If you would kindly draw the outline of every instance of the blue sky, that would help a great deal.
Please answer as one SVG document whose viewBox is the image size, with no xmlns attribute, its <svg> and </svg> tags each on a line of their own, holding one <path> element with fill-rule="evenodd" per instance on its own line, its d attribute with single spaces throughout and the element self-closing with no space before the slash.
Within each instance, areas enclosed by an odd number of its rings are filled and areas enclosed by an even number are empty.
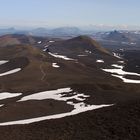
<svg viewBox="0 0 140 140">
<path fill-rule="evenodd" d="M 75 26 L 94 25 L 98 25 L 102 24 L 109 25 L 135 25 L 140 26 L 140 20 L 139 16 L 140 12 L 140 0 L 1 0 L 0 9 L 0 25 L 7 26 L 5 25 L 14 26 L 18 25 L 21 26 Z"/>
</svg>

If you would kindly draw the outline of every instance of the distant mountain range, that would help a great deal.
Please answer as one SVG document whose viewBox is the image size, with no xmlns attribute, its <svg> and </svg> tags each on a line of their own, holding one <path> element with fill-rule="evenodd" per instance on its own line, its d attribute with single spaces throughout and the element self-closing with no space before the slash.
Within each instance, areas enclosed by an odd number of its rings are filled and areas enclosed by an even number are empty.
<svg viewBox="0 0 140 140">
<path fill-rule="evenodd" d="M 37 36 L 68 36 L 79 35 L 87 32 L 83 31 L 76 27 L 62 27 L 60 28 L 49 29 L 45 28 L 39 28 L 27 30 L 23 30 L 12 28 L 4 29 L 0 29 L 0 35 L 11 34 L 23 34 Z"/>
<path fill-rule="evenodd" d="M 8 28 L 6 29 L 0 29 L 0 35 L 11 34 L 15 33 L 16 32 L 18 31 L 14 28 Z"/>
<path fill-rule="evenodd" d="M 110 32 L 107 34 L 105 35 L 107 36 L 102 37 L 107 40 L 118 41 L 129 42 L 131 40 L 126 34 L 115 30 L 115 31 Z"/>
<path fill-rule="evenodd" d="M 104 31 L 106 30 L 102 31 L 96 30 L 95 28 L 91 28 L 87 27 L 87 28 L 68 27 L 52 28 L 52 29 L 40 27 L 41 28 L 29 29 L 20 29 L 10 28 L 0 29 L 0 35 L 13 34 L 22 34 L 27 35 L 38 36 L 47 37 L 45 36 L 52 37 L 64 38 L 75 37 L 81 35 L 87 35 L 93 37 L 97 39 L 103 39 L 107 40 L 120 41 L 127 42 L 131 40 L 136 40 L 140 38 L 140 31 L 136 30 L 137 31 L 118 30 L 114 30 L 113 32 L 112 30 Z"/>
</svg>

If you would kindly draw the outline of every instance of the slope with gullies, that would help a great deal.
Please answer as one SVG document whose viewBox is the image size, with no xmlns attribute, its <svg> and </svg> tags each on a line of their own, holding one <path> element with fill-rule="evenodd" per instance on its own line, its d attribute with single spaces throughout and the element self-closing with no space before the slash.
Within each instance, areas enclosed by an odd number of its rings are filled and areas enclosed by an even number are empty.
<svg viewBox="0 0 140 140">
<path fill-rule="evenodd" d="M 102 79 L 109 76 L 100 69 L 100 68 L 107 65 L 112 62 L 119 60 L 113 56 L 111 52 L 103 48 L 95 41 L 88 37 L 84 36 L 80 36 L 75 38 L 64 41 L 57 41 L 50 45 L 49 48 L 50 53 L 44 52 L 40 49 L 31 44 L 32 45 L 17 45 L 4 47 L 0 47 L 0 60 L 8 60 L 9 62 L 5 64 L 0 66 L 0 72 L 6 72 L 7 70 L 11 70 L 15 68 L 22 68 L 19 72 L 14 74 L 5 76 L 5 78 L 0 77 L 0 82 L 2 83 L 3 91 L 7 89 L 14 91 L 15 90 L 29 91 L 31 90 L 33 91 L 45 89 L 56 88 L 63 87 L 74 84 L 88 83 L 88 81 L 95 83 L 98 79 Z M 69 57 L 72 57 L 72 60 L 70 61 L 55 57 L 49 54 L 55 52 L 59 53 L 59 49 L 61 53 Z M 96 62 L 98 59 L 102 59 L 106 62 L 100 64 Z M 79 57 L 78 54 L 88 55 L 85 57 Z M 116 78 L 109 78 L 110 80 L 114 79 L 114 83 Z M 57 69 L 55 66 L 53 65 L 57 65 Z"/>
</svg>

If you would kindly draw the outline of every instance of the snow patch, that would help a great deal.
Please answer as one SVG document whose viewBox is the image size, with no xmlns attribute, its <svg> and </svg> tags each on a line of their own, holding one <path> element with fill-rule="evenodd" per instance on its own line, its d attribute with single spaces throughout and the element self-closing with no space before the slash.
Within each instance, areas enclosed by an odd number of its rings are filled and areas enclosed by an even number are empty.
<svg viewBox="0 0 140 140">
<path fill-rule="evenodd" d="M 60 66 L 56 63 L 52 63 L 52 67 L 59 68 Z"/>
<path fill-rule="evenodd" d="M 112 76 L 122 79 L 124 83 L 132 83 L 139 84 L 140 82 L 140 80 L 135 80 L 124 78 L 124 77 L 120 75 L 116 75 L 112 74 Z"/>
<path fill-rule="evenodd" d="M 46 45 L 45 47 L 44 45 L 44 48 L 48 48 L 49 46 L 50 45 Z"/>
<path fill-rule="evenodd" d="M 63 88 L 61 89 L 60 89 L 48 91 L 41 92 L 37 93 L 27 96 L 24 97 L 18 101 L 18 102 L 30 100 L 37 100 L 52 99 L 57 100 L 66 101 L 70 99 L 79 99 L 79 97 L 88 97 L 82 94 L 78 94 L 74 93 L 72 94 L 76 94 L 76 95 L 69 97 L 62 97 L 64 96 L 60 93 L 67 93 L 72 92 L 72 89 L 70 88 Z"/>
<path fill-rule="evenodd" d="M 48 51 L 48 48 L 46 48 L 42 50 L 45 52 Z"/>
<path fill-rule="evenodd" d="M 82 57 L 86 56 L 88 55 L 79 55 L 77 56 Z"/>
<path fill-rule="evenodd" d="M 103 71 L 111 73 L 115 73 L 119 75 L 131 75 L 140 76 L 140 74 L 131 72 L 127 72 L 122 70 L 123 68 L 124 67 L 116 64 L 111 65 L 117 67 L 117 69 L 102 69 Z"/>
<path fill-rule="evenodd" d="M 85 106 L 85 105 L 84 103 L 80 103 L 75 106 L 76 107 L 73 111 L 65 113 L 53 115 L 46 116 L 35 118 L 27 119 L 23 120 L 19 120 L 15 121 L 7 122 L 0 123 L 0 126 L 14 125 L 21 124 L 28 124 L 36 122 L 39 122 L 45 120 L 56 119 L 63 118 L 69 116 L 80 114 L 80 113 L 93 110 L 105 107 L 113 106 L 111 105 L 103 105 L 105 104 L 101 105 L 93 105 Z"/>
<path fill-rule="evenodd" d="M 104 60 L 96 60 L 97 63 L 104 63 Z"/>
<path fill-rule="evenodd" d="M 50 55 L 54 57 L 59 58 L 66 60 L 74 60 L 76 59 L 69 58 L 66 56 L 55 54 L 54 54 L 50 52 L 49 53 Z"/>
<path fill-rule="evenodd" d="M 120 65 L 114 64 L 110 65 L 116 68 L 123 69 L 125 67 Z"/>
<path fill-rule="evenodd" d="M 120 63 L 124 64 L 124 61 L 117 61 Z"/>
<path fill-rule="evenodd" d="M 68 93 L 72 91 L 72 89 L 70 88 L 63 88 L 61 89 L 53 90 L 41 92 L 30 95 L 24 97 L 20 100 L 18 102 L 30 100 L 40 100 L 49 99 L 62 100 L 61 97 L 63 96 L 59 93 Z"/>
<path fill-rule="evenodd" d="M 124 49 L 119 49 L 120 51 L 124 51 Z"/>
<path fill-rule="evenodd" d="M 117 53 L 113 53 L 113 54 L 116 58 L 123 59 L 119 56 L 121 55 Z"/>
<path fill-rule="evenodd" d="M 11 98 L 16 97 L 22 95 L 22 93 L 14 93 L 2 92 L 4 93 L 0 93 L 0 100 Z"/>
<path fill-rule="evenodd" d="M 43 41 L 38 41 L 38 44 L 41 44 L 42 42 Z"/>
<path fill-rule="evenodd" d="M 101 69 L 106 72 L 113 73 L 111 75 L 118 78 L 122 79 L 124 83 L 140 83 L 140 80 L 136 80 L 124 78 L 125 75 L 129 75 L 140 76 L 140 74 L 136 73 L 123 71 L 124 66 L 123 66 L 116 64 L 112 64 L 114 65 L 110 65 L 116 68 L 114 69 Z"/>
<path fill-rule="evenodd" d="M 137 44 L 133 42 L 129 43 L 132 45 L 136 45 Z"/>
<path fill-rule="evenodd" d="M 21 71 L 21 68 L 18 68 L 11 70 L 0 74 L 0 76 L 3 76 L 15 73 Z"/>
<path fill-rule="evenodd" d="M 0 107 L 4 106 L 4 104 L 1 104 Z"/>
<path fill-rule="evenodd" d="M 49 43 L 54 43 L 55 41 L 50 40 Z"/>
<path fill-rule="evenodd" d="M 0 63 L 0 65 L 4 64 L 10 61 L 5 60 L 1 60 Z"/>
<path fill-rule="evenodd" d="M 93 53 L 89 50 L 85 50 L 85 52 L 90 54 Z"/>
</svg>

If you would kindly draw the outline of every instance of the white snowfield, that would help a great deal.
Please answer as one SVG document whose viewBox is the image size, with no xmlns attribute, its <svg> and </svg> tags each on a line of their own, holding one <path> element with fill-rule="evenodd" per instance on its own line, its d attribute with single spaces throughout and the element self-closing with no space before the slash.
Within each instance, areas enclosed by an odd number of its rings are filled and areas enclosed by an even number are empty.
<svg viewBox="0 0 140 140">
<path fill-rule="evenodd" d="M 84 112 L 101 108 L 106 107 L 112 106 L 114 104 L 106 105 L 105 104 L 99 105 L 89 105 L 84 103 L 84 99 L 85 100 L 91 96 L 87 95 L 82 94 L 84 93 L 79 93 L 75 92 L 70 88 L 64 88 L 60 89 L 48 91 L 41 92 L 26 96 L 22 98 L 18 102 L 26 101 L 31 100 L 37 100 L 52 99 L 61 101 L 65 101 L 68 104 L 74 106 L 74 109 L 72 111 L 64 113 L 59 114 L 51 115 L 40 117 L 27 119 L 21 120 L 12 121 L 0 123 L 0 126 L 12 125 L 23 124 L 28 124 L 45 120 L 54 119 L 63 118 L 63 117 L 75 115 L 80 113 Z M 77 100 L 77 103 L 72 102 L 74 101 L 70 101 L 68 100 L 73 99 Z M 68 95 L 67 97 L 64 95 Z"/>
<path fill-rule="evenodd" d="M 11 70 L 0 74 L 0 76 L 3 76 L 15 73 L 21 71 L 21 68 L 18 68 Z"/>
<path fill-rule="evenodd" d="M 106 72 L 113 73 L 111 75 L 115 77 L 120 78 L 122 80 L 123 80 L 124 83 L 134 83 L 139 84 L 140 82 L 140 80 L 136 80 L 124 78 L 125 75 L 140 76 L 140 74 L 132 72 L 127 72 L 123 70 L 124 66 L 116 64 L 114 64 L 110 66 L 116 67 L 113 69 L 101 69 Z"/>
<path fill-rule="evenodd" d="M 5 60 L 1 60 L 0 63 L 0 65 L 4 64 L 10 61 Z"/>
<path fill-rule="evenodd" d="M 52 63 L 52 67 L 59 68 L 60 66 L 56 63 Z"/>
<path fill-rule="evenodd" d="M 74 60 L 76 59 L 69 58 L 66 56 L 55 54 L 54 54 L 50 52 L 49 53 L 50 55 L 54 57 L 59 58 L 66 60 Z"/>
<path fill-rule="evenodd" d="M 16 97 L 22 95 L 22 93 L 14 93 L 2 92 L 4 93 L 0 93 L 0 100 L 11 98 Z"/>
<path fill-rule="evenodd" d="M 104 63 L 104 60 L 96 60 L 97 63 Z"/>
<path fill-rule="evenodd" d="M 84 98 L 90 97 L 81 93 L 79 93 L 73 92 L 71 91 L 73 90 L 70 88 L 63 88 L 61 89 L 60 89 L 48 91 L 41 92 L 29 95 L 30 96 L 26 96 L 20 99 L 18 102 L 32 100 L 37 100 L 52 99 L 62 101 L 67 101 L 71 99 L 74 99 L 78 101 L 83 101 L 86 99 Z M 63 97 L 65 96 L 61 94 L 64 93 L 70 93 L 68 92 L 72 92 L 73 93 L 71 94 L 73 95 L 69 94 L 66 95 L 70 95 L 72 96 L 68 97 Z"/>
<path fill-rule="evenodd" d="M 61 93 L 68 93 L 72 91 L 72 89 L 70 88 L 64 88 L 60 89 L 54 90 L 39 92 L 39 93 L 32 94 L 24 97 L 19 100 L 18 102 L 30 100 L 38 100 L 51 99 L 60 100 L 64 100 L 65 102 L 65 99 L 61 99 L 62 96 Z"/>
</svg>

